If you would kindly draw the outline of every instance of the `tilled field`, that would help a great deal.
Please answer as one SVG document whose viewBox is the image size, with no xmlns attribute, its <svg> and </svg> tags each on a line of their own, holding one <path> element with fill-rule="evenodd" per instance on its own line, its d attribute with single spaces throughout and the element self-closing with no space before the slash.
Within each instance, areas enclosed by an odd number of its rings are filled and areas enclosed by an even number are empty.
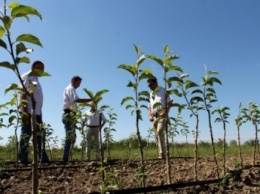
<svg viewBox="0 0 260 194">
<path fill-rule="evenodd" d="M 244 168 L 239 170 L 237 166 L 239 159 L 235 157 L 227 157 L 227 168 L 231 176 L 227 176 L 223 179 L 224 176 L 222 167 L 223 163 L 219 160 L 219 175 L 222 181 L 213 181 L 218 179 L 215 163 L 213 158 L 200 158 L 198 162 L 198 171 L 197 182 L 194 182 L 194 162 L 193 158 L 170 158 L 171 170 L 171 177 L 172 185 L 167 185 L 167 172 L 166 161 L 161 159 L 145 160 L 145 172 L 146 176 L 145 185 L 149 192 L 145 193 L 240 193 L 260 193 L 260 159 L 257 155 L 256 162 L 256 166 L 252 168 L 252 156 L 243 156 L 244 162 Z M 108 163 L 104 163 L 105 170 L 106 174 L 104 179 L 108 188 L 102 186 L 101 161 L 80 162 L 74 161 L 68 165 L 62 165 L 57 162 L 54 162 L 48 165 L 42 165 L 38 172 L 39 182 L 39 190 L 44 194 L 51 193 L 68 194 L 101 193 L 101 187 L 105 190 L 122 190 L 116 193 L 135 193 L 129 189 L 137 188 L 136 193 L 141 186 L 141 180 L 139 172 L 140 161 L 128 160 L 112 160 Z M 0 178 L 0 193 L 11 194 L 27 194 L 31 193 L 32 187 L 32 173 L 30 169 L 30 165 L 18 165 L 17 170 L 1 171 Z M 149 188 L 152 188 L 161 186 L 160 191 L 154 189 L 149 191 Z M 186 183 L 195 183 L 193 186 L 185 186 Z M 211 183 L 207 182 L 213 180 Z M 198 181 L 204 181 L 203 183 Z M 221 182 L 226 184 L 220 184 Z"/>
</svg>

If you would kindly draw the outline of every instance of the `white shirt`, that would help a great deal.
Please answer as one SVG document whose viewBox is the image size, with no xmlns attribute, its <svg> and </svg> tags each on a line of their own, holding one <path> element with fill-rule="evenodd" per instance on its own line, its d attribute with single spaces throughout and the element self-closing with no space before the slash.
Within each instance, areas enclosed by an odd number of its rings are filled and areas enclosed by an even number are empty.
<svg viewBox="0 0 260 194">
<path fill-rule="evenodd" d="M 38 77 L 34 76 L 29 76 L 29 74 L 33 71 L 29 71 L 29 72 L 24 73 L 21 77 L 23 81 L 23 83 L 26 89 L 30 91 L 30 90 L 33 91 L 33 95 L 36 102 L 35 112 L 37 116 L 42 114 L 43 96 L 43 92 L 40 83 L 38 79 Z M 27 110 L 30 115 L 32 112 L 32 102 L 30 97 L 28 95 L 26 98 L 28 103 L 27 106 L 28 110 Z"/>
<path fill-rule="evenodd" d="M 154 116 L 159 110 L 160 110 L 164 109 L 166 105 L 165 96 L 165 89 L 159 86 L 155 89 L 155 90 L 150 93 L 150 102 L 148 106 L 151 108 L 151 114 L 152 112 Z M 173 101 L 172 97 L 170 96 L 168 96 L 167 99 L 167 103 L 169 103 Z M 155 107 L 154 109 L 153 106 L 153 105 L 157 103 L 160 103 L 160 105 Z"/>
<path fill-rule="evenodd" d="M 76 100 L 80 99 L 79 98 L 76 92 L 76 89 L 71 85 L 73 84 L 69 84 L 65 89 L 63 95 L 63 110 L 65 109 L 69 109 L 74 112 L 77 112 L 77 105 Z"/>
<path fill-rule="evenodd" d="M 85 113 L 85 115 L 87 120 L 86 125 L 89 126 L 99 126 L 99 122 L 100 114 L 101 112 L 101 119 L 102 121 L 106 121 L 106 119 L 103 113 L 98 110 L 94 111 L 90 110 L 87 110 Z"/>
</svg>

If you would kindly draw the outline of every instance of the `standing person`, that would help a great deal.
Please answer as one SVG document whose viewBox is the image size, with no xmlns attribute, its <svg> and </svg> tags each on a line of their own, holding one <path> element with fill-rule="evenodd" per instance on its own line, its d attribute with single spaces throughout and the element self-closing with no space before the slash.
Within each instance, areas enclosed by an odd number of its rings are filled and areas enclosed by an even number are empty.
<svg viewBox="0 0 260 194">
<path fill-rule="evenodd" d="M 43 128 L 42 114 L 43 96 L 43 91 L 37 76 L 31 75 L 32 72 L 39 71 L 44 71 L 44 66 L 43 62 L 39 61 L 35 61 L 32 65 L 30 71 L 22 75 L 21 78 L 26 89 L 26 90 L 32 94 L 35 100 L 36 104 L 35 110 L 37 126 L 37 141 L 38 157 L 41 162 L 49 162 L 48 157 L 45 151 L 45 132 Z M 32 134 L 31 122 L 32 110 L 32 102 L 31 97 L 27 95 L 27 94 L 24 90 L 21 94 L 20 98 L 22 106 L 20 107 L 20 111 L 22 118 L 22 125 L 20 139 L 18 146 L 18 158 L 20 163 L 28 163 L 28 155 L 29 141 Z"/>
<path fill-rule="evenodd" d="M 148 108 L 148 113 L 149 119 L 152 123 L 153 121 L 153 126 L 157 134 L 158 146 L 158 150 L 159 154 L 158 158 L 165 158 L 165 130 L 167 123 L 165 118 L 167 117 L 173 100 L 171 96 L 167 96 L 165 99 L 165 94 L 166 90 L 162 87 L 158 85 L 157 78 L 155 77 L 154 77 L 147 79 L 148 87 L 152 90 L 150 94 L 150 102 Z M 155 103 L 160 103 L 159 107 L 157 104 L 154 108 Z"/>
<path fill-rule="evenodd" d="M 96 160 L 100 160 L 100 151 L 101 153 L 100 146 L 100 134 L 101 130 L 105 124 L 106 123 L 106 119 L 104 115 L 101 111 L 97 110 L 97 105 L 93 102 L 91 102 L 91 109 L 87 110 L 85 113 L 85 122 L 83 123 L 83 127 L 86 123 L 87 128 L 86 132 L 87 148 L 86 152 L 87 154 L 87 159 L 90 160 L 91 158 L 91 153 L 92 135 L 94 138 L 96 150 Z"/>
<path fill-rule="evenodd" d="M 66 163 L 68 162 L 69 156 L 76 139 L 76 120 L 75 116 L 77 111 L 77 103 L 84 103 L 92 101 L 90 100 L 92 99 L 83 98 L 79 98 L 76 92 L 76 89 L 80 86 L 82 79 L 81 77 L 77 76 L 73 76 L 71 80 L 71 82 L 65 89 L 63 95 L 63 112 L 62 121 L 65 127 L 65 132 L 66 134 L 64 147 L 63 154 L 63 162 Z"/>
</svg>

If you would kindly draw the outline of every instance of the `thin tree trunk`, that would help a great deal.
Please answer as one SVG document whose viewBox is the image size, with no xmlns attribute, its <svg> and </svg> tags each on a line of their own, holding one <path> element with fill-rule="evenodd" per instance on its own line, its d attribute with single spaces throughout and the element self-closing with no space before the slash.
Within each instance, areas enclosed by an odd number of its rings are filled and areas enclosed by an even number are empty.
<svg viewBox="0 0 260 194">
<path fill-rule="evenodd" d="M 145 169 L 144 160 L 143 151 L 141 143 L 141 139 L 139 127 L 139 121 L 138 117 L 139 113 L 139 110 L 136 110 L 136 125 L 138 140 L 139 146 L 141 157 L 141 165 L 142 181 L 142 186 L 145 187 L 145 175 L 144 177 Z M 138 107 L 137 105 L 136 107 Z"/>
<path fill-rule="evenodd" d="M 31 121 L 32 131 L 33 153 L 32 171 L 32 192 L 33 194 L 37 194 L 38 192 L 38 165 L 37 148 L 37 127 L 36 116 L 35 109 L 36 103 L 33 94 L 31 96 L 33 110 L 32 111 Z"/>
<path fill-rule="evenodd" d="M 102 114 L 100 111 L 99 116 L 99 132 L 100 146 L 99 144 L 100 148 L 100 150 L 101 154 L 100 152 L 101 158 L 101 168 L 103 169 L 104 163 L 103 160 L 104 162 L 104 155 L 102 141 L 102 133 L 101 126 Z M 102 180 L 104 183 L 105 179 L 105 174 L 104 170 L 103 170 L 102 171 Z"/>
<path fill-rule="evenodd" d="M 238 133 L 238 144 L 239 154 L 241 165 L 242 168 L 243 166 L 243 161 L 241 148 L 240 137 L 240 128 L 238 125 L 237 129 Z"/>
<path fill-rule="evenodd" d="M 194 180 L 197 181 L 197 170 L 198 154 L 198 132 L 199 120 L 198 115 L 194 115 L 196 116 L 196 121 L 195 136 L 195 141 L 194 156 Z"/>
<path fill-rule="evenodd" d="M 224 176 L 226 175 L 226 125 L 224 121 L 223 126 L 224 130 L 223 145 L 223 162 Z"/>
<path fill-rule="evenodd" d="M 253 166 L 255 166 L 255 162 L 256 150 L 256 146 L 258 141 L 257 130 L 258 132 L 257 125 L 258 124 L 254 123 L 255 127 L 255 139 L 254 144 L 253 157 Z"/>
<path fill-rule="evenodd" d="M 166 142 L 166 157 L 167 173 L 167 180 L 168 184 L 171 184 L 171 167 L 169 153 L 169 148 L 168 133 L 168 120 L 164 121 L 166 122 L 165 130 Z M 164 119 L 166 119 L 165 117 Z"/>
<path fill-rule="evenodd" d="M 215 163 L 217 172 L 217 178 L 221 177 L 219 176 L 219 172 L 218 161 L 217 161 L 215 148 L 214 141 L 213 132 L 211 122 L 211 117 L 210 112 L 207 108 L 208 116 L 209 127 L 210 131 L 211 141 L 213 153 Z"/>
</svg>

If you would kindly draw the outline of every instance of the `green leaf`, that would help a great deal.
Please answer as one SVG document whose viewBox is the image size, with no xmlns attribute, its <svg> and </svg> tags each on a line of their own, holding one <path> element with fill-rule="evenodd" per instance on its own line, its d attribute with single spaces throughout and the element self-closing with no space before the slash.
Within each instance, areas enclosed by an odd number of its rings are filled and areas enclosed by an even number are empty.
<svg viewBox="0 0 260 194">
<path fill-rule="evenodd" d="M 210 79 L 213 83 L 217 83 L 221 85 L 222 85 L 221 81 L 217 78 L 215 77 L 211 77 Z"/>
<path fill-rule="evenodd" d="M 5 33 L 5 29 L 1 26 L 0 27 L 0 40 L 2 38 Z M 2 46 L 3 47 L 1 43 L 0 41 L 0 46 Z M 1 41 L 3 42 L 2 39 Z M 6 46 L 5 47 L 6 49 Z"/>
<path fill-rule="evenodd" d="M 216 93 L 214 89 L 212 88 L 208 88 L 205 90 L 214 94 Z"/>
<path fill-rule="evenodd" d="M 165 54 L 170 53 L 170 49 L 168 45 L 167 44 L 164 48 L 164 52 Z"/>
<path fill-rule="evenodd" d="M 12 9 L 11 14 L 12 18 L 22 17 L 26 17 L 27 19 L 28 20 L 29 20 L 28 15 L 33 15 L 38 16 L 42 21 L 42 17 L 41 15 L 35 8 L 28 6 L 23 5 L 19 5 L 17 6 L 16 6 Z"/>
<path fill-rule="evenodd" d="M 219 74 L 218 71 L 208 71 L 208 74 Z"/>
<path fill-rule="evenodd" d="M 8 7 L 10 8 L 8 9 L 12 9 L 11 10 L 20 5 L 20 3 L 16 2 L 11 2 Z"/>
<path fill-rule="evenodd" d="M 133 100 L 134 102 L 134 98 L 129 96 L 122 99 L 124 100 L 121 101 L 121 105 L 122 105 L 126 102 L 130 100 Z"/>
<path fill-rule="evenodd" d="M 127 85 L 127 87 L 134 87 L 132 88 L 136 89 L 138 84 L 131 81 L 129 81 Z"/>
<path fill-rule="evenodd" d="M 9 120 L 9 124 L 13 123 L 13 122 L 16 118 L 17 117 L 13 115 L 11 116 L 10 116 L 8 120 Z"/>
<path fill-rule="evenodd" d="M 40 77 L 50 76 L 50 74 L 46 72 L 39 70 L 35 70 L 31 72 L 30 71 L 29 76 L 33 76 Z"/>
<path fill-rule="evenodd" d="M 197 96 L 193 97 L 190 99 L 191 104 L 195 104 L 194 103 L 196 104 L 198 102 L 203 102 L 203 99 L 201 97 Z"/>
<path fill-rule="evenodd" d="M 9 87 L 5 89 L 5 94 L 6 94 L 11 91 L 18 90 L 20 91 L 22 89 L 16 84 L 12 83 Z"/>
<path fill-rule="evenodd" d="M 142 101 L 149 102 L 149 98 L 141 97 L 140 98 L 139 96 L 138 101 Z"/>
<path fill-rule="evenodd" d="M 144 96 L 148 98 L 150 97 L 150 93 L 147 91 L 142 91 L 138 93 L 138 96 Z"/>
<path fill-rule="evenodd" d="M 10 17 L 6 16 L 5 16 L 2 18 L 1 19 L 4 25 L 6 30 L 9 30 L 11 26 L 12 22 L 12 19 Z"/>
<path fill-rule="evenodd" d="M 171 89 L 171 93 L 179 97 L 182 97 L 182 94 L 180 93 L 179 92 L 177 89 L 173 89 L 172 91 Z"/>
<path fill-rule="evenodd" d="M 162 103 L 161 102 L 157 102 L 153 105 L 153 109 L 155 109 L 160 106 L 162 106 Z"/>
<path fill-rule="evenodd" d="M 146 58 L 146 57 L 147 56 L 143 55 L 139 57 L 137 61 L 137 64 L 138 66 L 143 63 Z"/>
<path fill-rule="evenodd" d="M 1 39 L 0 40 L 0 46 L 7 50 L 7 46 L 5 42 Z M 1 36 L 1 25 L 0 27 L 0 36 Z M 1 37 L 0 37 L 0 38 L 1 38 Z"/>
<path fill-rule="evenodd" d="M 125 70 L 129 72 L 134 76 L 137 72 L 135 67 L 134 66 L 134 65 L 131 66 L 129 65 L 122 64 L 117 67 Z"/>
<path fill-rule="evenodd" d="M 25 52 L 26 50 L 26 49 L 25 45 L 21 42 L 20 43 L 16 45 L 16 55 L 18 55 L 22 52 Z"/>
<path fill-rule="evenodd" d="M 142 69 L 141 72 L 142 72 L 140 76 L 139 75 L 139 80 L 146 79 L 148 79 L 154 77 L 154 76 L 151 70 L 149 69 Z"/>
<path fill-rule="evenodd" d="M 21 35 L 16 38 L 16 42 L 22 41 L 23 42 L 28 42 L 42 47 L 42 45 L 40 41 L 36 36 L 29 34 L 23 34 Z"/>
<path fill-rule="evenodd" d="M 141 52 L 141 47 L 137 47 L 134 43 L 134 47 L 137 55 L 139 55 Z"/>
<path fill-rule="evenodd" d="M 15 65 L 12 65 L 8 62 L 1 62 L 0 65 L 0 67 L 3 67 L 8 68 L 14 71 L 15 71 Z"/>
<path fill-rule="evenodd" d="M 109 92 L 109 90 L 105 89 L 98 91 L 95 96 L 96 97 L 102 96 L 103 94 Z"/>
<path fill-rule="evenodd" d="M 22 58 L 18 57 L 17 56 L 16 61 L 19 65 L 19 63 L 25 63 L 29 64 L 30 63 L 30 59 L 29 58 L 24 56 L 25 57 L 20 57 Z"/>
<path fill-rule="evenodd" d="M 159 58 L 155 56 L 151 55 L 146 55 L 146 58 L 149 58 L 155 61 L 160 65 L 163 67 L 164 64 L 163 61 Z"/>
<path fill-rule="evenodd" d="M 179 56 L 175 55 L 172 55 L 168 57 L 171 61 L 172 60 L 179 59 Z"/>
<path fill-rule="evenodd" d="M 198 94 L 203 94 L 202 90 L 198 89 L 195 90 L 191 92 L 193 93 L 190 94 L 195 94 L 200 93 Z"/>
<path fill-rule="evenodd" d="M 83 92 L 84 91 L 87 93 L 91 100 L 95 99 L 94 98 L 94 96 L 93 92 L 85 88 L 83 88 Z"/>
<path fill-rule="evenodd" d="M 135 107 L 132 105 L 128 105 L 127 104 L 126 109 L 133 108 Z"/>
<path fill-rule="evenodd" d="M 175 81 L 181 83 L 183 83 L 183 80 L 178 77 L 174 76 L 173 77 L 169 77 L 168 80 L 172 82 Z"/>
<path fill-rule="evenodd" d="M 186 90 L 187 90 L 193 87 L 199 87 L 197 86 L 199 85 L 194 82 L 190 80 L 186 80 L 185 82 L 185 86 Z"/>
<path fill-rule="evenodd" d="M 145 105 L 141 105 L 140 108 L 143 108 L 147 109 L 149 108 Z"/>
</svg>

